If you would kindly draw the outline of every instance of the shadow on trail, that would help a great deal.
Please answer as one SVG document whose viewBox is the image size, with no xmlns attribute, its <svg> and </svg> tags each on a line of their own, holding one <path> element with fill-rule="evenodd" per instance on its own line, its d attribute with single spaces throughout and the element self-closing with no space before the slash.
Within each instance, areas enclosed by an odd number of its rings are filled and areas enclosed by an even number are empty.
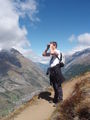
<svg viewBox="0 0 90 120">
<path fill-rule="evenodd" d="M 53 98 L 49 96 L 51 96 L 51 93 L 47 91 L 43 92 L 41 92 L 38 97 L 39 100 L 40 98 L 48 101 L 48 102 L 52 102 L 53 100 Z"/>
</svg>

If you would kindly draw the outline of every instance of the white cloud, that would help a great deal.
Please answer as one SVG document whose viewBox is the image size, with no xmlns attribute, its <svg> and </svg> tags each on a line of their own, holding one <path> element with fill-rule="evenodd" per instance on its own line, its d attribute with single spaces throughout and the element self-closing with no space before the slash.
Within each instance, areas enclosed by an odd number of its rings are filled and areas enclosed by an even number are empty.
<svg viewBox="0 0 90 120">
<path fill-rule="evenodd" d="M 21 0 L 0 0 L 0 6 L 1 4 L 0 9 L 0 50 L 3 49 L 5 49 L 14 48 L 18 50 L 25 56 L 31 59 L 35 62 L 40 62 L 45 64 L 49 62 L 49 58 L 46 58 L 39 56 L 33 52 L 33 51 L 30 47 L 30 43 L 26 36 L 27 36 L 28 31 L 26 29 L 24 25 L 22 28 L 20 28 L 19 23 L 19 18 L 22 17 L 26 17 L 27 14 L 30 20 L 30 22 L 34 22 L 39 20 L 39 19 L 36 15 L 38 11 L 37 8 L 37 4 L 36 0 L 27 0 L 24 2 L 19 1 Z"/>
<path fill-rule="evenodd" d="M 71 42 L 73 42 L 75 39 L 75 35 L 73 33 L 69 38 L 68 40 Z"/>
<path fill-rule="evenodd" d="M 51 57 L 47 57 L 39 56 L 34 53 L 33 54 L 33 50 L 32 53 L 30 57 L 34 62 L 38 62 L 44 64 L 49 64 L 50 58 Z"/>
<path fill-rule="evenodd" d="M 38 18 L 36 16 L 37 10 L 38 12 L 37 8 L 37 4 L 35 0 L 27 0 L 24 2 L 19 2 L 22 0 L 0 0 L 0 50 L 2 49 L 15 48 L 21 52 L 24 56 L 29 57 L 30 53 L 32 53 L 33 55 L 33 53 L 30 47 L 30 43 L 26 36 L 27 36 L 28 31 L 26 29 L 24 25 L 22 28 L 20 28 L 19 23 L 19 19 L 21 16 L 25 17 L 25 15 L 28 15 L 30 19 L 31 22 L 32 20 L 32 22 L 36 20 L 36 22 Z"/>
<path fill-rule="evenodd" d="M 27 38 L 26 39 L 27 31 L 25 27 L 21 28 L 19 26 L 19 16 L 14 9 L 14 6 L 13 6 L 11 1 L 9 0 L 0 0 L 0 6 L 1 4 L 0 9 L 0 49 L 6 48 L 4 49 L 6 49 L 14 47 L 14 48 L 18 47 L 18 49 L 26 47 L 30 48 L 30 44 Z"/>
<path fill-rule="evenodd" d="M 68 54 L 72 54 L 78 51 L 80 51 L 87 48 L 90 48 L 90 33 L 85 33 L 81 34 L 77 36 L 73 35 L 75 34 L 71 35 L 71 37 L 69 39 L 70 42 L 74 42 L 72 41 L 75 40 L 77 41 L 77 46 L 75 46 L 72 50 L 68 52 Z"/>
<path fill-rule="evenodd" d="M 85 45 L 90 45 L 90 33 L 83 33 L 85 34 L 80 34 L 77 38 L 79 43 Z"/>
<path fill-rule="evenodd" d="M 74 53 L 85 49 L 90 48 L 90 46 L 84 45 L 80 45 L 80 44 L 76 46 L 71 50 L 66 53 L 69 55 L 70 55 Z"/>
<path fill-rule="evenodd" d="M 19 0 L 13 0 L 14 2 L 15 9 L 17 12 L 21 17 L 25 17 L 27 15 L 32 22 L 36 21 L 40 21 L 40 19 L 35 15 L 39 12 L 37 8 L 38 4 L 36 1 L 37 0 L 27 0 L 23 1 Z"/>
</svg>

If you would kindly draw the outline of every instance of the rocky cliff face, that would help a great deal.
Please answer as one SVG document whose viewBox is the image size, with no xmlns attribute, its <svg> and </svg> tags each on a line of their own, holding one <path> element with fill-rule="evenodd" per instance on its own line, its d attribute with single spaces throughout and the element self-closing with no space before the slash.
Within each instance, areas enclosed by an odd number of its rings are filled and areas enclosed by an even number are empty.
<svg viewBox="0 0 90 120">
<path fill-rule="evenodd" d="M 40 68 L 34 63 L 28 59 L 26 58 L 18 51 L 14 49 L 10 49 L 12 50 L 4 50 L 0 51 L 0 116 L 4 115 L 6 114 L 16 106 L 18 106 L 24 102 L 28 101 L 33 95 L 48 86 L 48 79 L 44 74 Z"/>
</svg>

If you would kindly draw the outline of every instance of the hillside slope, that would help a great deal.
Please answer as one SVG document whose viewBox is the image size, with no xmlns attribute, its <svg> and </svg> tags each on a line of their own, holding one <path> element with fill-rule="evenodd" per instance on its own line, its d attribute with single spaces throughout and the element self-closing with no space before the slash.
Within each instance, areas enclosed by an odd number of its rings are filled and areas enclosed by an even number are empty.
<svg viewBox="0 0 90 120">
<path fill-rule="evenodd" d="M 86 48 L 88 49 L 85 49 L 81 51 L 79 51 L 69 56 L 66 56 L 66 64 L 63 70 L 64 76 L 65 74 L 66 79 L 71 79 L 71 78 L 76 76 L 77 75 L 83 74 L 84 73 L 90 71 L 90 48 Z"/>
<path fill-rule="evenodd" d="M 83 102 L 87 103 L 88 107 L 89 105 L 88 100 L 87 102 L 88 98 L 87 100 L 89 94 L 90 86 L 90 80 L 89 82 L 90 78 L 90 73 L 87 73 L 82 76 L 77 77 L 70 81 L 64 83 L 63 86 L 64 98 L 64 102 L 57 108 L 53 106 L 54 104 L 52 103 L 53 93 L 52 89 L 48 89 L 47 91 L 43 92 L 40 93 L 39 96 L 34 97 L 32 100 L 32 101 L 29 102 L 22 107 L 13 114 L 12 115 L 9 120 L 26 120 L 24 119 L 29 120 L 78 120 L 76 118 L 74 119 L 68 119 L 68 117 L 69 116 L 65 116 L 68 115 L 72 115 L 73 111 L 72 107 L 73 103 L 75 103 L 75 104 L 77 108 L 77 102 L 79 106 L 79 100 L 81 100 L 83 100 Z M 81 91 L 82 89 L 83 95 L 85 92 L 85 99 L 82 99 L 82 97 L 79 99 L 78 100 L 78 96 L 76 96 L 76 94 L 79 89 L 79 87 Z M 64 119 L 60 119 L 60 107 L 62 111 L 63 108 L 63 115 L 65 115 L 64 117 Z M 74 97 L 74 99 L 68 99 L 72 97 L 73 97 Z M 73 102 L 71 101 L 73 100 L 75 99 L 75 102 Z M 84 119 L 79 119 L 82 120 Z M 77 92 L 76 90 L 77 88 Z M 66 119 L 65 117 L 67 117 Z M 6 120 L 8 120 L 7 118 Z M 89 120 L 88 118 L 87 120 Z M 78 108 L 77 109 L 78 111 Z M 67 111 L 67 114 L 66 113 Z M 57 118 L 58 116 L 58 119 Z"/>
<path fill-rule="evenodd" d="M 70 95 L 63 103 L 58 105 L 57 109 L 55 111 L 52 115 L 52 117 L 48 120 L 90 120 L 90 72 L 87 73 L 81 76 L 77 77 L 71 81 L 75 81 L 75 80 L 77 81 L 75 85 L 74 84 L 74 88 Z"/>
<path fill-rule="evenodd" d="M 43 90 L 44 88 L 48 86 L 48 79 L 44 74 L 40 68 L 34 63 L 28 59 L 26 58 L 18 51 L 14 49 L 10 49 L 12 50 L 4 50 L 0 51 L 0 117 L 8 114 L 8 112 L 13 111 L 15 107 L 18 107 L 23 103 L 31 99 L 34 94 L 38 93 L 38 92 Z"/>
</svg>

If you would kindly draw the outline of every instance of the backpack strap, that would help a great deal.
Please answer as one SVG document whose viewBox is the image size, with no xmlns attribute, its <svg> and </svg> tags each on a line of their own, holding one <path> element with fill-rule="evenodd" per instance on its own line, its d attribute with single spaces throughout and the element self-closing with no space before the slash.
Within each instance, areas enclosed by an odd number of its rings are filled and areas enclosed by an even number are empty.
<svg viewBox="0 0 90 120">
<path fill-rule="evenodd" d="M 62 53 L 59 54 L 61 55 L 60 58 L 57 56 L 56 56 L 59 60 L 60 67 L 64 67 L 64 63 L 60 61 L 62 61 Z"/>
<path fill-rule="evenodd" d="M 60 53 L 60 63 L 62 60 L 62 53 Z"/>
<path fill-rule="evenodd" d="M 60 59 L 57 55 L 56 57 L 57 57 L 60 63 L 62 60 L 62 53 L 60 53 Z"/>
</svg>

